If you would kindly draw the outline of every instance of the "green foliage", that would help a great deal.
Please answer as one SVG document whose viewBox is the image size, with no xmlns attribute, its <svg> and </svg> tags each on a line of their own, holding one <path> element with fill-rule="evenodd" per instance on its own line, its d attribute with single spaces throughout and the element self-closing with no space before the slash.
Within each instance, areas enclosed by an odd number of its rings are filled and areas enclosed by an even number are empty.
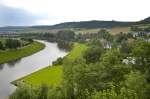
<svg viewBox="0 0 150 99">
<path fill-rule="evenodd" d="M 33 39 L 31 38 L 21 38 L 21 40 L 25 41 L 29 41 L 27 42 L 31 43 L 33 42 Z"/>
<path fill-rule="evenodd" d="M 33 88 L 26 86 L 23 85 L 18 88 L 16 90 L 13 94 L 9 96 L 9 99 L 37 99 L 37 95 L 35 90 Z"/>
<path fill-rule="evenodd" d="M 113 38 L 112 37 L 110 33 L 104 29 L 100 30 L 98 33 L 98 37 L 101 38 L 106 39 L 108 41 L 112 41 Z"/>
<path fill-rule="evenodd" d="M 121 44 L 120 51 L 123 53 L 128 54 L 132 53 L 133 44 L 131 43 L 126 42 L 122 42 Z"/>
<path fill-rule="evenodd" d="M 16 48 L 21 47 L 21 44 L 19 40 L 13 39 L 6 39 L 5 47 L 11 49 L 18 49 Z"/>
<path fill-rule="evenodd" d="M 72 41 L 74 39 L 75 35 L 75 33 L 73 31 L 69 30 L 62 30 L 58 32 L 56 37 L 60 40 Z"/>
<path fill-rule="evenodd" d="M 144 30 L 143 29 L 137 26 L 132 26 L 131 29 L 131 31 L 139 32 Z"/>
<path fill-rule="evenodd" d="M 62 86 L 58 86 L 56 87 L 50 87 L 49 90 L 48 95 L 48 99 L 67 99 L 65 97 L 64 88 Z"/>
<path fill-rule="evenodd" d="M 75 43 L 73 50 L 63 59 L 62 68 L 62 72 L 61 77 L 60 77 L 62 81 L 59 85 L 60 86 L 55 86 L 48 88 L 48 89 L 44 87 L 39 89 L 37 96 L 42 96 L 39 98 L 46 97 L 43 99 L 149 99 L 150 97 L 150 86 L 149 81 L 150 83 L 149 60 L 149 53 L 150 46 L 149 42 L 141 41 L 136 41 L 135 46 L 128 51 L 126 52 L 126 45 L 123 49 L 123 52 L 121 49 L 115 48 L 103 51 L 103 55 L 100 48 L 99 50 L 99 42 L 95 42 L 87 45 Z M 47 68 L 40 73 L 39 72 L 35 73 L 28 77 L 24 79 L 25 83 L 29 81 L 27 84 L 31 83 L 34 84 L 38 83 L 41 84 L 42 81 L 47 82 L 46 84 L 48 85 L 52 85 L 52 83 L 44 79 L 46 79 L 51 77 L 52 76 L 56 78 L 57 78 L 57 75 L 53 75 L 52 72 L 54 71 L 47 71 L 49 72 L 45 74 L 44 72 L 48 70 Z M 134 59 L 136 60 L 135 64 L 130 64 L 130 65 L 122 63 L 122 60 L 128 57 L 129 56 Z M 39 83 L 39 78 L 43 78 L 42 79 Z M 58 68 L 57 66 L 55 67 L 51 67 L 54 68 Z M 60 66 L 58 70 L 61 70 Z M 126 53 L 127 54 L 125 56 L 124 53 Z M 44 74 L 44 76 L 40 76 Z M 51 81 L 54 79 L 50 79 Z M 132 54 L 130 52 L 131 50 Z M 93 43 L 94 45 L 91 44 Z M 141 66 L 140 68 L 138 67 Z M 34 83 L 32 82 L 35 81 Z"/>
<path fill-rule="evenodd" d="M 145 78 L 145 75 L 140 73 L 141 72 L 136 71 L 138 72 L 131 72 L 130 74 L 126 75 L 126 79 L 124 83 L 126 87 L 125 86 L 126 90 L 126 94 L 127 96 L 131 94 L 130 93 L 134 94 L 137 94 L 135 95 L 139 98 L 137 99 L 148 99 L 148 98 L 150 95 L 148 94 L 146 94 L 146 92 L 149 88 L 149 86 Z M 129 93 L 127 92 L 131 92 Z"/>
<path fill-rule="evenodd" d="M 3 50 L 4 48 L 4 46 L 2 42 L 0 40 L 0 50 Z"/>
<path fill-rule="evenodd" d="M 123 57 L 124 58 L 123 54 L 117 49 L 111 49 L 113 50 L 109 50 L 102 56 L 101 60 L 103 65 L 109 67 L 110 67 L 116 64 L 121 64 L 122 62 Z"/>
<path fill-rule="evenodd" d="M 84 53 L 83 57 L 85 58 L 87 64 L 88 63 L 94 63 L 99 61 L 101 56 L 103 52 L 103 48 L 98 46 L 91 46 L 91 47 L 87 49 Z"/>
<path fill-rule="evenodd" d="M 116 35 L 115 40 L 115 42 L 120 43 L 125 42 L 123 41 L 127 41 L 127 35 L 121 32 L 121 33 Z"/>
<path fill-rule="evenodd" d="M 13 82 L 15 85 L 18 82 L 23 81 L 27 84 L 34 86 L 40 86 L 44 81 L 44 85 L 45 84 L 49 86 L 58 86 L 62 81 L 62 69 L 61 65 L 55 65 L 57 66 L 52 67 L 54 66 L 47 67 L 40 70 L 24 77 Z M 73 60 L 81 56 L 83 52 L 87 49 L 87 46 L 85 44 L 75 43 L 73 48 L 69 54 L 65 57 L 64 58 L 63 60 L 69 59 Z M 50 79 L 47 79 L 48 78 Z"/>
<path fill-rule="evenodd" d="M 46 85 L 42 85 L 39 90 L 38 99 L 48 99 L 48 87 Z"/>
<path fill-rule="evenodd" d="M 88 42 L 88 46 L 97 46 L 102 47 L 101 42 L 97 39 L 92 39 Z"/>
<path fill-rule="evenodd" d="M 120 93 L 118 93 L 120 94 L 116 93 L 115 88 L 115 86 L 113 86 L 109 89 L 103 90 L 104 91 L 95 92 L 93 93 L 92 98 L 93 99 L 141 99 L 143 98 L 138 98 L 137 93 L 135 93 L 131 91 L 128 90 L 128 91 L 124 88 L 122 88 Z"/>
<path fill-rule="evenodd" d="M 38 42 L 34 42 L 29 45 L 20 49 L 14 50 L 9 50 L 1 52 L 0 53 L 0 64 L 3 63 L 9 62 L 15 60 L 19 59 L 26 56 L 30 55 L 44 48 L 45 47 L 44 44 Z"/>
<path fill-rule="evenodd" d="M 150 42 L 146 42 L 142 40 L 137 40 L 139 41 L 136 41 L 134 48 L 133 46 L 133 50 L 132 53 L 134 58 L 135 56 L 135 62 L 136 60 L 135 65 L 134 67 L 139 70 L 145 72 L 146 70 L 150 71 L 150 66 L 149 68 L 150 64 Z"/>
<path fill-rule="evenodd" d="M 59 44 L 57 46 L 61 49 L 68 51 L 70 51 L 72 49 L 73 45 L 73 43 L 61 40 L 60 41 L 59 40 L 57 44 Z"/>
<path fill-rule="evenodd" d="M 53 66 L 62 65 L 63 61 L 63 58 L 59 57 L 57 60 L 52 62 Z"/>
</svg>

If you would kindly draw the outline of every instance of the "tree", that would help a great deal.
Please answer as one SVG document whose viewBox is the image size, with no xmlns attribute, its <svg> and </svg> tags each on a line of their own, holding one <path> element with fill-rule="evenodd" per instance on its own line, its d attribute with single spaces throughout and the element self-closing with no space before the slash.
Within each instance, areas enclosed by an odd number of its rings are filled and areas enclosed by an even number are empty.
<svg viewBox="0 0 150 99">
<path fill-rule="evenodd" d="M 16 48 L 21 47 L 21 44 L 19 40 L 12 40 L 12 45 L 14 49 L 18 49 Z"/>
<path fill-rule="evenodd" d="M 48 87 L 46 85 L 42 85 L 40 88 L 38 96 L 38 99 L 48 99 Z"/>
<path fill-rule="evenodd" d="M 150 32 L 150 27 L 148 27 L 143 30 L 146 32 Z"/>
<path fill-rule="evenodd" d="M 9 99 L 37 99 L 37 94 L 35 90 L 33 90 L 33 88 L 26 86 L 21 85 L 20 87 L 19 85 L 19 89 L 18 87 L 15 92 L 11 95 L 10 94 Z"/>
<path fill-rule="evenodd" d="M 65 98 L 68 99 L 75 99 L 75 93 L 74 95 L 75 91 L 74 89 L 73 74 L 73 63 L 74 65 L 73 61 L 75 61 L 67 58 L 65 58 L 63 62 L 63 82 L 64 88 Z"/>
<path fill-rule="evenodd" d="M 126 77 L 125 83 L 124 81 L 124 86 L 126 86 L 125 89 L 126 87 L 126 91 L 123 93 L 126 93 L 126 97 L 127 96 L 130 94 L 132 93 L 129 93 L 127 92 L 131 92 L 133 93 L 132 94 L 136 94 L 138 98 L 139 99 L 149 99 L 150 97 L 149 92 L 148 92 L 150 88 L 150 87 L 146 80 L 146 75 L 139 72 L 140 71 L 133 72 L 131 71 L 128 75 L 124 76 Z"/>
<path fill-rule="evenodd" d="M 140 40 L 136 41 L 134 45 L 136 46 L 133 47 L 132 54 L 132 55 L 135 59 L 135 63 L 134 67 L 139 70 L 143 72 L 148 71 L 150 72 L 150 57 L 149 59 L 150 55 L 150 42 L 147 42 L 143 40 Z"/>
<path fill-rule="evenodd" d="M 53 65 L 62 65 L 63 63 L 63 58 L 59 57 L 57 60 L 52 62 Z"/>
<path fill-rule="evenodd" d="M 132 26 L 131 29 L 131 31 L 139 32 L 144 30 L 143 29 L 137 26 Z"/>
<path fill-rule="evenodd" d="M 127 35 L 121 32 L 120 33 L 116 35 L 116 39 L 114 40 L 118 43 L 121 43 L 125 41 L 127 41 Z"/>
<path fill-rule="evenodd" d="M 58 40 L 60 39 L 61 40 L 70 41 L 74 40 L 75 36 L 75 33 L 73 31 L 69 30 L 59 30 L 61 31 L 57 32 L 57 36 Z"/>
<path fill-rule="evenodd" d="M 21 44 L 19 40 L 11 39 L 6 39 L 6 43 L 5 44 L 6 48 L 13 49 L 18 49 L 16 48 L 21 47 Z"/>
<path fill-rule="evenodd" d="M 84 59 L 85 57 L 86 63 L 94 63 L 99 61 L 101 56 L 103 52 L 103 48 L 102 48 L 98 46 L 93 46 L 95 45 L 92 46 L 85 51 L 83 55 Z"/>
<path fill-rule="evenodd" d="M 128 54 L 132 52 L 132 50 L 133 44 L 131 44 L 127 42 L 122 42 L 121 44 L 120 51 L 123 53 Z"/>
<path fill-rule="evenodd" d="M 101 38 L 106 39 L 108 41 L 112 41 L 113 38 L 112 37 L 110 33 L 104 29 L 100 30 L 98 33 L 98 37 Z"/>
<path fill-rule="evenodd" d="M 0 40 L 0 50 L 3 50 L 4 48 L 3 44 Z"/>
<path fill-rule="evenodd" d="M 92 45 L 102 47 L 102 45 L 100 41 L 101 40 L 99 40 L 95 38 L 93 39 L 91 39 L 88 43 L 89 46 L 94 46 Z"/>
</svg>

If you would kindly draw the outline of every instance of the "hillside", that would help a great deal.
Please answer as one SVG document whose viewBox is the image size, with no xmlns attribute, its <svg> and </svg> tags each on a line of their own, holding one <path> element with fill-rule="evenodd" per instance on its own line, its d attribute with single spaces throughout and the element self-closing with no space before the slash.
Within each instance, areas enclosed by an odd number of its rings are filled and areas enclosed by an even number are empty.
<svg viewBox="0 0 150 99">
<path fill-rule="evenodd" d="M 67 22 L 58 24 L 51 26 L 47 27 L 49 26 L 34 26 L 31 28 L 36 28 L 47 29 L 45 28 L 50 29 L 55 29 L 70 28 L 89 28 L 87 29 L 94 28 L 111 28 L 121 26 L 127 26 L 132 25 L 135 23 L 133 22 L 126 22 L 112 21 L 100 21 L 95 20 L 91 21 L 87 21 L 73 22 Z"/>
<path fill-rule="evenodd" d="M 13 33 L 11 32 L 15 33 L 13 32 L 18 33 L 29 33 L 34 32 L 32 33 L 37 32 L 35 33 L 40 32 L 40 33 L 43 32 L 53 32 L 63 29 L 91 29 L 104 28 L 111 29 L 109 28 L 124 27 L 129 27 L 133 25 L 148 24 L 150 24 L 150 17 L 149 17 L 145 19 L 140 21 L 134 22 L 129 22 L 113 21 L 97 21 L 99 20 L 88 21 L 72 22 L 67 22 L 53 25 L 49 25 L 33 26 L 12 26 L 4 27 L 0 27 L 0 33 Z"/>
<path fill-rule="evenodd" d="M 147 18 L 139 22 L 141 24 L 150 24 L 150 17 Z"/>
</svg>

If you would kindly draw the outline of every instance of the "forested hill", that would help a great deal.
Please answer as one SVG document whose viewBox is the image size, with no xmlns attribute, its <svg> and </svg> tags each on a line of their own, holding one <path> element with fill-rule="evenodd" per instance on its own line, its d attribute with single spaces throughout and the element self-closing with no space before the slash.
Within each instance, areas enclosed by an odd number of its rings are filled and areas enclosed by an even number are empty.
<svg viewBox="0 0 150 99">
<path fill-rule="evenodd" d="M 43 29 L 44 30 L 60 29 L 76 28 L 85 28 L 89 29 L 96 28 L 109 28 L 118 27 L 129 26 L 133 25 L 146 24 L 150 24 L 150 17 L 149 17 L 145 19 L 140 21 L 134 22 L 129 22 L 113 21 L 99 21 L 95 20 L 91 21 L 87 21 L 73 22 L 66 22 L 58 24 L 53 25 L 49 25 L 33 26 L 14 26 L 4 27 L 0 27 L 0 33 L 11 32 L 9 33 L 14 32 L 29 32 L 33 30 Z"/>
<path fill-rule="evenodd" d="M 121 26 L 126 26 L 136 24 L 133 22 L 126 22 L 112 21 L 98 21 L 95 20 L 91 21 L 87 21 L 73 22 L 67 22 L 54 25 L 47 27 L 49 26 L 44 27 L 46 26 L 34 26 L 31 28 L 46 28 L 46 27 L 50 29 L 55 29 L 70 28 L 109 28 Z"/>
<path fill-rule="evenodd" d="M 145 19 L 139 22 L 139 23 L 144 24 L 150 24 L 150 17 L 149 17 Z"/>
<path fill-rule="evenodd" d="M 134 22 L 128 22 L 114 21 L 101 21 L 95 20 L 91 21 L 87 21 L 73 22 L 66 22 L 50 26 L 34 26 L 31 28 L 37 28 L 44 29 L 48 28 L 46 29 L 55 29 L 70 28 L 110 28 L 117 27 L 128 26 L 142 24 L 150 24 L 150 17 L 149 17 L 145 19 L 140 21 Z"/>
</svg>

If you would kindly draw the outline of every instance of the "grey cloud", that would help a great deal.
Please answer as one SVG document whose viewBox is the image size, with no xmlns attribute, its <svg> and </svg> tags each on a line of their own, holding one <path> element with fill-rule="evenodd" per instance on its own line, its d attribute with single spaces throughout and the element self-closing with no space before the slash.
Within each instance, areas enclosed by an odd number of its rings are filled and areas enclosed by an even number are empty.
<svg viewBox="0 0 150 99">
<path fill-rule="evenodd" d="M 0 26 L 10 26 L 14 25 L 12 26 L 17 25 L 15 26 L 19 25 L 17 26 L 23 25 L 21 26 L 26 25 L 32 25 L 36 23 L 36 22 L 39 18 L 32 14 L 22 9 L 14 8 L 2 5 L 0 5 Z"/>
</svg>

